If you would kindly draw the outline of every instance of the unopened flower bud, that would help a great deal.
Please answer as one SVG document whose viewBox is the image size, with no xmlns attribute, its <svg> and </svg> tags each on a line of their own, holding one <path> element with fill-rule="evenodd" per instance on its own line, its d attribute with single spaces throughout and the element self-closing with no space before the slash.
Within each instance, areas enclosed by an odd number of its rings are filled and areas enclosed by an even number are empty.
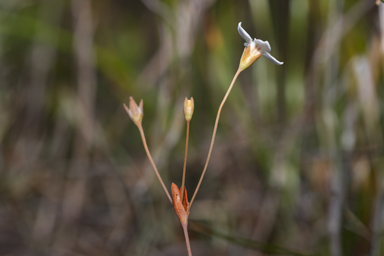
<svg viewBox="0 0 384 256">
<path fill-rule="evenodd" d="M 186 121 L 190 121 L 192 118 L 194 110 L 194 100 L 192 96 L 190 100 L 189 101 L 186 97 L 184 103 L 184 112 Z"/>
<path fill-rule="evenodd" d="M 126 111 L 131 119 L 137 126 L 141 125 L 141 123 L 143 116 L 143 100 L 140 101 L 139 105 L 138 107 L 135 101 L 131 96 L 130 98 L 129 109 L 124 103 L 124 107 Z"/>
</svg>

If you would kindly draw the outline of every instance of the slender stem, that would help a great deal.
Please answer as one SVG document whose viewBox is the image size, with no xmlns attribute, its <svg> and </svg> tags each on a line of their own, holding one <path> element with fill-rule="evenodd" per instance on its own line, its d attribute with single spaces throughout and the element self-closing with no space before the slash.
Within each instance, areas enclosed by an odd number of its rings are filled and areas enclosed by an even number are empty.
<svg viewBox="0 0 384 256">
<path fill-rule="evenodd" d="M 205 174 L 211 156 L 212 150 L 214 143 L 217 130 L 218 123 L 223 106 L 225 102 L 228 97 L 231 90 L 238 76 L 241 72 L 243 70 L 238 69 L 232 80 L 231 84 L 228 89 L 220 105 L 218 110 L 214 128 L 210 146 L 206 162 L 200 179 L 192 198 L 187 212 L 189 212 L 193 202 L 196 196 L 201 184 Z"/>
<path fill-rule="evenodd" d="M 188 252 L 188 256 L 192 256 L 192 254 L 190 244 L 188 232 L 187 225 L 182 225 L 182 226 L 184 233 L 186 244 Z"/>
<path fill-rule="evenodd" d="M 184 159 L 183 174 L 182 180 L 181 193 L 181 200 L 183 200 L 184 190 L 185 181 L 186 167 L 187 157 L 188 149 L 189 133 L 189 129 L 190 121 L 187 121 L 187 125 L 186 138 L 185 155 Z"/>
<path fill-rule="evenodd" d="M 377 196 L 377 201 L 375 206 L 376 208 L 374 211 L 372 226 L 372 230 L 373 232 L 371 240 L 370 256 L 376 256 L 380 255 L 380 244 L 381 238 L 382 223 L 384 219 L 383 217 L 384 215 L 384 183 L 381 184 L 381 190 Z"/>
<path fill-rule="evenodd" d="M 170 200 L 171 204 L 173 204 L 172 201 L 171 197 L 159 173 L 152 158 L 147 145 L 144 132 L 141 124 L 139 125 L 137 125 L 139 129 L 143 143 L 145 150 L 150 161 L 157 176 L 169 200 Z"/>
</svg>

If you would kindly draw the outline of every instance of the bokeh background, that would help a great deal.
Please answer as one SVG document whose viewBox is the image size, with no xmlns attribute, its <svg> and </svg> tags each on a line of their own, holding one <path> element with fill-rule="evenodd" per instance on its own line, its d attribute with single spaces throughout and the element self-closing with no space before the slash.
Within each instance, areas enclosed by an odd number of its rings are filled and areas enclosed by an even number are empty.
<svg viewBox="0 0 384 256">
<path fill-rule="evenodd" d="M 143 124 L 150 150 L 168 189 L 173 181 L 180 186 L 184 154 L 186 126 L 182 106 L 185 97 L 195 97 L 195 112 L 191 123 L 186 185 L 190 197 L 196 186 L 206 159 L 217 110 L 237 68 L 245 43 L 237 32 L 238 21 L 253 36 L 270 42 L 273 56 L 285 64 L 277 67 L 263 57 L 241 74 L 223 110 L 211 161 L 190 215 L 189 230 L 193 255 L 326 255 L 337 256 L 384 255 L 383 225 L 384 207 L 384 181 L 383 108 L 384 4 L 377 5 L 375 0 L 116 0 L 0 0 L 0 255 L 95 255 L 106 256 L 187 255 L 181 226 L 148 161 L 137 128 L 124 111 L 123 103 L 128 103 L 130 96 L 144 100 Z"/>
</svg>

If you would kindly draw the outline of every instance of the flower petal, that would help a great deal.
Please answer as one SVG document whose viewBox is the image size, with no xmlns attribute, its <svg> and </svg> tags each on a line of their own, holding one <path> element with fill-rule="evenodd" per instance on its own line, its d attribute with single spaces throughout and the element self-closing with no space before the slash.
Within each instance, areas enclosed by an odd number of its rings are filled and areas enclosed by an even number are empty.
<svg viewBox="0 0 384 256">
<path fill-rule="evenodd" d="M 250 36 L 241 26 L 241 22 L 239 22 L 238 27 L 238 31 L 241 37 L 249 44 L 252 42 L 252 38 Z"/>
<path fill-rule="evenodd" d="M 259 49 L 260 47 L 261 49 L 261 51 L 268 52 L 272 51 L 271 50 L 271 49 L 270 45 L 268 41 L 263 41 L 255 38 L 254 41 Z"/>
<path fill-rule="evenodd" d="M 264 52 L 263 55 L 264 56 L 270 61 L 275 64 L 277 65 L 281 65 L 285 62 L 281 62 L 276 59 L 267 52 Z"/>
</svg>

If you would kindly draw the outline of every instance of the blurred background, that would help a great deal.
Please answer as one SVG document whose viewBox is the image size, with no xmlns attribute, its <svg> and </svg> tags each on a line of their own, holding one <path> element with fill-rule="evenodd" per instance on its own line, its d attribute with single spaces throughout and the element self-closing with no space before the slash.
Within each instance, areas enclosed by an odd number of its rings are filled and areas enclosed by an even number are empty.
<svg viewBox="0 0 384 256">
<path fill-rule="evenodd" d="M 186 126 L 183 113 L 183 98 L 194 96 L 195 110 L 191 124 L 186 186 L 191 197 L 204 167 L 218 107 L 237 69 L 245 43 L 236 30 L 238 21 L 252 37 L 269 41 L 272 48 L 271 54 L 285 64 L 277 67 L 263 57 L 241 74 L 223 110 L 210 165 L 191 212 L 189 227 L 193 255 L 332 255 L 384 255 L 384 146 L 383 142 L 384 120 L 384 62 L 384 4 L 371 0 L 124 0 L 0 0 L 0 255 L 187 255 L 183 233 L 178 219 L 148 161 L 137 128 L 124 111 L 123 103 L 129 103 L 129 96 L 144 100 L 143 126 L 151 153 L 169 191 L 172 182 L 181 185 Z"/>
</svg>

